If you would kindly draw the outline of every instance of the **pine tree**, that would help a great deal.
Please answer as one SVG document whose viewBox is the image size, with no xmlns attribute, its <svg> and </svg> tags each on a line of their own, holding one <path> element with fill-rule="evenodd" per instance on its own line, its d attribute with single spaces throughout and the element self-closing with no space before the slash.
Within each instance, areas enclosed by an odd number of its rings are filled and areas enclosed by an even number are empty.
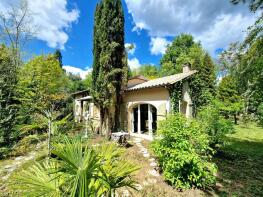
<svg viewBox="0 0 263 197">
<path fill-rule="evenodd" d="M 127 58 L 124 45 L 124 16 L 121 1 L 119 0 L 103 0 L 98 4 L 96 8 L 94 28 L 93 53 L 94 60 L 92 78 L 93 78 L 92 89 L 93 98 L 95 103 L 100 108 L 100 131 L 107 134 L 112 131 L 116 131 L 119 127 L 119 116 L 122 90 L 124 89 L 127 79 L 128 68 L 127 63 Z"/>
<path fill-rule="evenodd" d="M 59 49 L 56 49 L 56 51 L 54 53 L 55 60 L 56 58 L 57 60 L 58 61 L 61 68 L 62 68 L 63 65 L 62 60 L 62 55 L 60 50 Z"/>
<path fill-rule="evenodd" d="M 17 68 L 15 63 L 8 48 L 3 45 L 1 46 L 0 47 L 0 144 L 7 146 L 11 145 L 15 130 L 14 129 L 16 120 L 17 110 L 16 88 L 17 82 Z"/>
</svg>

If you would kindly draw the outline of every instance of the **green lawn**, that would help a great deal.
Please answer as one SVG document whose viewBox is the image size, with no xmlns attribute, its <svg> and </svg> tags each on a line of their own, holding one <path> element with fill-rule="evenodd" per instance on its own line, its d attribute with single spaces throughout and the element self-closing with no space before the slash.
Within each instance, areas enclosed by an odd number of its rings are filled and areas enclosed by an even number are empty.
<svg viewBox="0 0 263 197">
<path fill-rule="evenodd" d="M 263 132 L 263 128 L 258 127 L 255 123 L 247 125 L 249 127 L 245 127 L 240 125 L 235 126 L 236 130 L 234 134 L 228 135 L 227 142 L 228 142 L 223 151 L 216 156 L 215 161 L 218 166 L 218 181 L 219 183 L 215 193 L 220 196 L 263 196 Z"/>
</svg>

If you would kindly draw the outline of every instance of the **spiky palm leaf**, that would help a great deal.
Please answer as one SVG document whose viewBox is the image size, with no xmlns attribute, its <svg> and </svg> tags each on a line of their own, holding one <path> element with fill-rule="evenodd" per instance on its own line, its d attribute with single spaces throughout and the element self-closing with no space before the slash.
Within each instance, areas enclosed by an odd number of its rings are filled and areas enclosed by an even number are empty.
<svg viewBox="0 0 263 197">
<path fill-rule="evenodd" d="M 17 190 L 23 196 L 50 196 L 54 197 L 67 196 L 75 197 L 98 196 L 102 196 L 114 194 L 116 189 L 118 188 L 127 186 L 135 189 L 134 182 L 131 178 L 132 173 L 138 169 L 136 166 L 121 159 L 121 155 L 124 153 L 123 149 L 118 148 L 116 145 L 106 144 L 95 148 L 95 150 L 92 148 L 87 146 L 83 147 L 83 143 L 80 137 L 72 139 L 64 136 L 59 143 L 54 144 L 54 150 L 51 152 L 57 157 L 41 164 L 36 164 L 21 173 L 14 180 L 19 184 L 13 185 L 13 190 Z"/>
<path fill-rule="evenodd" d="M 15 190 L 14 195 L 20 196 L 37 197 L 35 196 L 52 197 L 59 197 L 63 196 L 63 190 L 62 192 L 61 187 L 64 183 L 63 178 L 63 174 L 57 172 L 57 164 L 51 161 L 45 161 L 41 163 L 36 163 L 26 170 L 24 170 L 19 174 L 14 176 L 12 180 L 14 180 L 9 184 L 13 192 Z"/>
<path fill-rule="evenodd" d="M 107 193 L 109 197 L 110 196 L 115 194 L 116 189 L 124 187 L 128 187 L 132 188 L 136 190 L 136 183 L 132 178 L 132 174 L 139 169 L 137 166 L 129 162 L 122 159 L 121 160 L 121 156 L 125 153 L 123 149 L 119 148 L 117 145 L 113 144 L 105 144 L 99 147 L 99 151 L 103 165 L 99 168 L 101 172 L 100 177 L 104 184 L 108 189 Z"/>
<path fill-rule="evenodd" d="M 70 192 L 70 196 L 77 196 L 82 197 L 94 195 L 94 193 L 98 193 L 101 188 L 101 186 L 97 183 L 96 178 L 100 164 L 100 159 L 96 153 L 90 148 L 82 146 L 82 142 L 80 138 L 71 139 L 64 137 L 61 144 L 54 145 L 55 149 L 51 152 L 58 157 L 60 164 L 60 171 L 64 172 L 67 178 L 67 187 Z"/>
</svg>

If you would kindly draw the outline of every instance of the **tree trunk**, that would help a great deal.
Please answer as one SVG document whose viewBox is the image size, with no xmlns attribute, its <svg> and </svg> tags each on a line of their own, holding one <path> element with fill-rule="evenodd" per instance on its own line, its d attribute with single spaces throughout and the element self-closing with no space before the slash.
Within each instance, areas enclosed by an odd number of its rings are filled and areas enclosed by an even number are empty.
<svg viewBox="0 0 263 197">
<path fill-rule="evenodd" d="M 103 133 L 103 129 L 104 115 L 104 110 L 102 109 L 100 109 L 100 121 L 99 130 L 99 134 L 102 135 Z"/>
<path fill-rule="evenodd" d="M 48 156 L 50 156 L 50 155 L 51 149 L 50 151 L 51 147 L 50 149 L 51 139 L 51 123 L 52 125 L 50 118 L 48 121 Z"/>
<path fill-rule="evenodd" d="M 234 123 L 237 124 L 237 114 L 235 112 L 234 117 Z"/>
</svg>

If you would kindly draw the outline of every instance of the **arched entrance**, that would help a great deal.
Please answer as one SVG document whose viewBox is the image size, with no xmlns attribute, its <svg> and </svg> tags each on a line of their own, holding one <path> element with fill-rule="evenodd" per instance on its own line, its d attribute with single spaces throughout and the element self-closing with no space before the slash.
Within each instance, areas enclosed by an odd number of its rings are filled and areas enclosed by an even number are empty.
<svg viewBox="0 0 263 197">
<path fill-rule="evenodd" d="M 144 134 L 152 136 L 156 131 L 157 127 L 157 110 L 153 105 L 149 104 L 138 104 L 132 108 L 132 125 L 131 123 L 132 132 L 138 134 Z"/>
</svg>

